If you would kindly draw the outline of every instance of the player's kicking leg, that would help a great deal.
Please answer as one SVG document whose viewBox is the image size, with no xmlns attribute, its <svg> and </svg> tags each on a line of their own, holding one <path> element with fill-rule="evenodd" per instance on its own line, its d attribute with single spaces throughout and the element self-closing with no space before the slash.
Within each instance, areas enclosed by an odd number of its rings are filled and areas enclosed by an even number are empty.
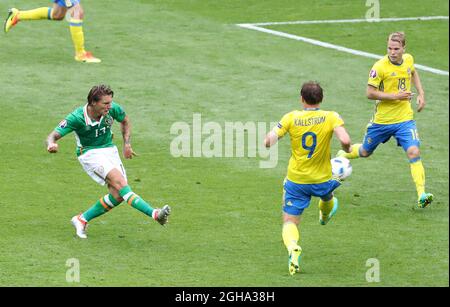
<svg viewBox="0 0 450 307">
<path fill-rule="evenodd" d="M 153 218 L 159 223 L 164 226 L 168 221 L 168 217 L 170 214 L 171 209 L 168 205 L 164 205 L 161 209 L 155 209 L 154 212 L 155 212 Z"/>
<path fill-rule="evenodd" d="M 4 27 L 4 32 L 7 33 L 12 27 L 16 25 L 19 21 L 18 14 L 19 16 L 19 10 L 15 8 L 12 8 L 8 10 L 8 14 L 6 20 L 5 18 Z"/>
<path fill-rule="evenodd" d="M 65 12 L 65 8 L 61 8 L 57 6 L 60 10 L 54 8 L 48 7 L 40 7 L 35 9 L 27 10 L 19 10 L 15 8 L 9 9 L 7 17 L 4 24 L 4 32 L 6 33 L 10 31 L 12 27 L 14 27 L 19 21 L 36 20 L 59 20 L 63 19 Z M 60 19 L 54 18 L 59 16 L 63 16 Z"/>
<path fill-rule="evenodd" d="M 326 225 L 330 220 L 336 213 L 338 209 L 338 200 L 335 196 L 329 200 L 325 201 L 321 199 L 319 202 L 319 223 L 322 225 Z"/>
<path fill-rule="evenodd" d="M 171 212 L 171 208 L 167 205 L 163 206 L 161 209 L 157 208 L 154 209 L 153 207 L 138 195 L 132 191 L 131 187 L 129 187 L 126 180 L 122 174 L 118 169 L 114 168 L 108 173 L 107 177 L 107 181 L 110 186 L 115 190 L 112 194 L 117 194 L 120 198 L 124 200 L 132 207 L 140 211 L 148 216 L 152 218 L 160 224 L 163 225 L 167 224 L 169 216 Z"/>
<path fill-rule="evenodd" d="M 336 157 L 343 157 L 349 159 L 356 159 L 361 157 L 363 158 L 367 157 L 372 153 L 365 151 L 361 144 L 353 144 L 351 148 L 351 152 L 349 153 L 345 152 L 344 150 L 340 150 L 337 152 Z"/>
</svg>

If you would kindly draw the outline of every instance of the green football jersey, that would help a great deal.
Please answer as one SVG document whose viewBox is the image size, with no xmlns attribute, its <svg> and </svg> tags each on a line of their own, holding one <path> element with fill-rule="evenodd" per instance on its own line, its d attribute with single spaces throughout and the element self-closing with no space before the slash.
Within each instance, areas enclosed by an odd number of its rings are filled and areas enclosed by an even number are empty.
<svg viewBox="0 0 450 307">
<path fill-rule="evenodd" d="M 101 117 L 99 121 L 94 121 L 88 116 L 87 109 L 87 105 L 78 108 L 68 115 L 59 124 L 55 129 L 62 137 L 73 131 L 75 134 L 77 145 L 76 154 L 79 156 L 89 150 L 93 149 L 111 147 L 115 146 L 112 140 L 113 138 L 113 134 L 111 128 L 114 121 L 122 122 L 126 116 L 125 112 L 121 106 L 113 102 L 112 101 L 112 106 L 107 115 Z"/>
</svg>

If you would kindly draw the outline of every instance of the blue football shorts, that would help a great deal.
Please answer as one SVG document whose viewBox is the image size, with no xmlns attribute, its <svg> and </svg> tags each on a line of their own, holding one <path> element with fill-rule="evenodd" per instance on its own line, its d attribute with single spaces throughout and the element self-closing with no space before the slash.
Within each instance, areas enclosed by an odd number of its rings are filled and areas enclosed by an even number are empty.
<svg viewBox="0 0 450 307">
<path fill-rule="evenodd" d="M 330 200 L 333 196 L 333 191 L 342 184 L 338 181 L 333 179 L 326 182 L 321 183 L 317 184 L 299 184 L 285 179 L 283 186 L 284 190 L 283 197 L 283 212 L 292 215 L 297 216 L 302 214 L 303 210 L 309 206 L 312 196 L 319 197 L 323 200 L 326 201 Z"/>
<path fill-rule="evenodd" d="M 81 2 L 79 1 L 81 0 L 54 0 L 52 1 L 62 7 L 70 8 L 75 5 Z"/>
<path fill-rule="evenodd" d="M 367 128 L 367 131 L 362 144 L 363 149 L 370 153 L 371 153 L 376 149 L 378 145 L 382 143 L 386 143 L 392 136 L 397 140 L 397 145 L 402 147 L 406 152 L 409 147 L 414 146 L 420 147 L 420 142 L 417 130 L 416 123 L 413 119 L 405 122 L 393 124 L 382 124 L 370 123 Z"/>
</svg>

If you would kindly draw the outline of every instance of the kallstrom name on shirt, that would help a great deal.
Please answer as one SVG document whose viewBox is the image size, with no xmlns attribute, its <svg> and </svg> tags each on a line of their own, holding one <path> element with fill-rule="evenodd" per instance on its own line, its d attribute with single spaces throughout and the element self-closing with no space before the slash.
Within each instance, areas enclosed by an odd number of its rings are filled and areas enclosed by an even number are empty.
<svg viewBox="0 0 450 307">
<path fill-rule="evenodd" d="M 322 117 L 313 117 L 306 119 L 298 118 L 294 120 L 294 125 L 297 126 L 308 126 L 320 124 L 325 122 L 325 116 L 320 116 Z"/>
</svg>

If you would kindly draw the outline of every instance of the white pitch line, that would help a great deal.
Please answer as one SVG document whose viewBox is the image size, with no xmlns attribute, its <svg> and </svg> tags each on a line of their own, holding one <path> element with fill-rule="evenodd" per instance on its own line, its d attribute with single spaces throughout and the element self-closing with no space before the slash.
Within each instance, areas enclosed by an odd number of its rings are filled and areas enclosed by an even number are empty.
<svg viewBox="0 0 450 307">
<path fill-rule="evenodd" d="M 365 19 L 352 19 L 330 20 L 321 20 L 299 21 L 277 22 L 251 23 L 251 25 L 260 26 L 283 25 L 308 24 L 316 24 L 339 23 L 354 23 L 367 22 L 372 23 L 381 22 L 404 21 L 422 20 L 420 21 L 429 20 L 447 20 L 450 18 L 447 16 L 423 16 L 421 17 L 414 17 L 392 18 Z"/>
<path fill-rule="evenodd" d="M 345 47 L 324 42 L 317 40 L 295 35 L 273 30 L 260 27 L 253 24 L 237 24 L 239 27 L 257 31 L 266 33 L 278 36 L 308 43 L 315 45 L 348 53 L 355 55 L 366 57 L 370 58 L 379 59 L 383 58 L 383 56 L 366 52 Z M 431 72 L 440 75 L 444 75 L 449 76 L 449 72 L 426 66 L 419 64 L 415 64 L 415 67 L 421 70 Z"/>
</svg>

